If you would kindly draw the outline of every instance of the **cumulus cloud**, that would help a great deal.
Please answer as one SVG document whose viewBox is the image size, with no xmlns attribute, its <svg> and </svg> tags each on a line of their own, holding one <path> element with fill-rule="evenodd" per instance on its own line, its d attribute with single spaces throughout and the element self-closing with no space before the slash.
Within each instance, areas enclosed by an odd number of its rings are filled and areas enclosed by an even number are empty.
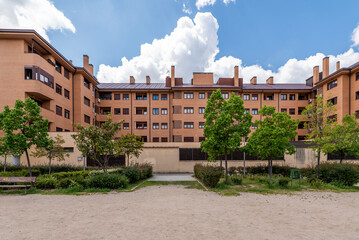
<svg viewBox="0 0 359 240">
<path fill-rule="evenodd" d="M 209 6 L 213 6 L 216 2 L 216 0 L 197 0 L 196 2 L 196 6 L 198 10 L 199 10 L 204 7 Z M 226 5 L 227 5 L 232 2 L 236 2 L 236 0 L 222 0 L 222 2 Z"/>
<path fill-rule="evenodd" d="M 182 7 L 182 11 L 187 14 L 190 14 L 188 15 L 192 14 L 192 11 L 190 7 L 187 7 L 185 3 L 183 3 Z"/>
<path fill-rule="evenodd" d="M 202 71 L 213 72 L 215 76 L 215 80 L 219 77 L 233 77 L 233 70 L 234 66 L 239 66 L 239 73 L 246 83 L 254 76 L 257 76 L 258 82 L 263 84 L 268 77 L 273 76 L 276 83 L 304 83 L 305 80 L 312 75 L 313 66 L 319 65 L 321 70 L 322 60 L 326 55 L 322 53 L 318 53 L 301 60 L 295 59 L 290 59 L 276 71 L 270 70 L 258 65 L 245 66 L 241 59 L 230 56 L 226 56 L 216 60 L 215 57 L 219 53 L 217 32 L 219 27 L 216 18 L 210 13 L 197 13 L 193 20 L 188 17 L 183 17 L 178 20 L 176 28 L 168 35 L 161 39 L 156 39 L 151 43 L 142 44 L 140 55 L 131 59 L 122 58 L 122 64 L 117 67 L 113 67 L 101 64 L 97 76 L 100 82 L 129 82 L 129 76 L 134 75 L 137 82 L 145 82 L 146 75 L 150 76 L 153 82 L 164 82 L 165 78 L 169 73 L 171 64 L 176 66 L 176 76 L 184 78 L 184 82 L 189 83 L 192 77 L 192 73 Z M 330 73 L 335 70 L 336 61 L 341 61 L 341 66 L 346 67 L 358 61 L 359 61 L 359 53 L 352 48 L 348 49 L 350 50 L 336 56 L 330 55 Z"/>
<path fill-rule="evenodd" d="M 358 46 L 359 44 L 359 23 L 356 28 L 353 30 L 352 34 L 351 39 L 353 42 L 352 46 Z"/>
<path fill-rule="evenodd" d="M 232 2 L 235 2 L 237 0 L 224 0 L 222 1 L 226 4 L 224 5 L 227 5 Z"/>
<path fill-rule="evenodd" d="M 69 30 L 75 34 L 76 29 L 70 20 L 59 10 L 54 6 L 54 4 L 47 0 L 0 0 L 0 28 L 23 29 L 34 29 L 42 36 L 47 40 L 50 40 L 46 32 L 49 30 Z"/>
</svg>

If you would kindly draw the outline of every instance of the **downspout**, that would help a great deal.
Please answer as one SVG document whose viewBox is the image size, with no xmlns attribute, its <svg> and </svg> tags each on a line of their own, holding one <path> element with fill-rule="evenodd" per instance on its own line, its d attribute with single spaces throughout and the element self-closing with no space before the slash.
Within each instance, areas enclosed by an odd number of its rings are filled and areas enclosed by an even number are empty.
<svg viewBox="0 0 359 240">
<path fill-rule="evenodd" d="M 263 101 L 262 96 L 264 99 L 264 90 L 261 91 L 263 92 L 259 95 L 261 96 L 260 99 L 260 110 L 262 107 L 262 99 Z M 260 120 L 262 120 L 262 116 L 260 113 Z"/>
<path fill-rule="evenodd" d="M 75 123 L 74 116 L 75 118 L 75 113 L 74 98 L 74 75 L 76 74 L 77 70 L 75 67 L 75 71 L 72 75 L 72 114 L 73 124 Z M 73 130 L 72 128 L 73 132 L 75 131 L 75 127 L 73 126 L 72 125 Z"/>
<path fill-rule="evenodd" d="M 349 70 L 349 115 L 351 115 L 351 70 Z"/>
<path fill-rule="evenodd" d="M 149 102 L 148 117 L 149 121 L 148 119 L 149 124 L 148 129 L 148 135 L 149 137 L 148 142 L 152 142 L 151 139 L 151 133 L 152 129 L 151 124 L 151 98 L 150 89 L 148 92 L 149 98 Z"/>
<path fill-rule="evenodd" d="M 278 94 L 278 105 L 277 112 L 279 112 L 279 100 L 281 96 L 280 95 L 282 91 L 280 90 Z"/>
<path fill-rule="evenodd" d="M 171 126 L 171 102 L 170 97 L 171 93 L 170 95 L 170 89 L 168 92 L 168 100 L 169 104 L 168 107 L 169 105 L 168 110 L 168 118 L 169 120 L 168 125 L 169 137 L 168 142 L 171 142 L 172 137 L 171 134 L 172 131 Z"/>
<path fill-rule="evenodd" d="M 130 99 L 131 97 L 130 104 L 130 114 L 129 112 L 130 116 L 130 120 L 131 124 L 130 122 L 131 128 L 131 134 L 133 134 L 133 127 L 132 116 L 133 112 L 132 109 L 133 111 L 132 106 L 132 99 L 133 95 L 132 97 L 132 92 L 130 89 Z"/>
</svg>

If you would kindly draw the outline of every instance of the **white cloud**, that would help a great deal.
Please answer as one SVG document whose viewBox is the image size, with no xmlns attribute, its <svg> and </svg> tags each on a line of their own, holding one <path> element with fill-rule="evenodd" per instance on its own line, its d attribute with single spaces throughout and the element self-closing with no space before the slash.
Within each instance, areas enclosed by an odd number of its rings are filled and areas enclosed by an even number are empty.
<svg viewBox="0 0 359 240">
<path fill-rule="evenodd" d="M 192 15 L 192 11 L 190 7 L 187 7 L 185 3 L 183 3 L 182 10 L 183 12 L 190 15 L 191 13 Z"/>
<path fill-rule="evenodd" d="M 34 29 L 42 36 L 47 40 L 49 40 L 48 35 L 45 33 L 49 30 L 69 30 L 75 34 L 76 29 L 70 20 L 59 10 L 54 6 L 54 4 L 47 0 L 0 0 L 0 28 L 25 29 Z"/>
<path fill-rule="evenodd" d="M 165 77 L 169 75 L 170 65 L 176 65 L 176 76 L 184 78 L 184 82 L 189 83 L 193 72 L 207 71 L 214 72 L 215 80 L 219 77 L 233 77 L 233 68 L 238 64 L 240 77 L 243 77 L 244 82 L 248 82 L 253 76 L 257 76 L 259 83 L 264 83 L 268 77 L 273 76 L 276 83 L 304 83 L 305 80 L 312 75 L 313 66 L 319 65 L 321 70 L 322 60 L 325 56 L 322 52 L 301 60 L 295 59 L 290 59 L 276 71 L 266 69 L 259 65 L 245 66 L 241 59 L 230 56 L 225 56 L 215 61 L 215 56 L 219 53 L 217 32 L 219 27 L 216 18 L 210 13 L 197 13 L 193 20 L 188 17 L 183 17 L 178 20 L 177 25 L 173 32 L 161 39 L 156 39 L 151 43 L 142 44 L 140 55 L 131 59 L 122 58 L 122 64 L 117 67 L 113 67 L 101 64 L 97 76 L 100 82 L 129 82 L 129 76 L 134 75 L 137 82 L 145 82 L 146 75 L 150 76 L 153 82 L 164 82 Z M 341 61 L 341 66 L 346 67 L 358 61 L 359 61 L 359 53 L 350 48 L 349 50 L 336 56 L 330 56 L 330 73 L 335 70 L 336 61 Z"/>
<path fill-rule="evenodd" d="M 352 34 L 351 39 L 353 42 L 352 46 L 358 46 L 359 44 L 359 23 L 356 28 L 353 30 Z"/>
<path fill-rule="evenodd" d="M 226 4 L 224 5 L 227 5 L 232 2 L 233 2 L 233 3 L 237 1 L 235 0 L 224 0 L 222 1 Z"/>
<path fill-rule="evenodd" d="M 197 0 L 196 2 L 196 6 L 198 10 L 199 10 L 204 7 L 207 6 L 213 6 L 215 4 L 216 0 Z"/>
</svg>

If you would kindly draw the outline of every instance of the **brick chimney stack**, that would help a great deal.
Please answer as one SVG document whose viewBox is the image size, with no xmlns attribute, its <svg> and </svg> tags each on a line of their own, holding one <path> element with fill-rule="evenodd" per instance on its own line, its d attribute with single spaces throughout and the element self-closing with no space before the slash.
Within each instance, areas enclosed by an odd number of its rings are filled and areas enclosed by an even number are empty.
<svg viewBox="0 0 359 240">
<path fill-rule="evenodd" d="M 340 70 L 340 61 L 337 61 L 336 64 L 336 71 Z"/>
<path fill-rule="evenodd" d="M 324 59 L 323 57 L 323 64 L 322 68 L 323 66 L 322 75 L 323 79 L 327 77 L 329 74 L 329 57 L 325 57 Z"/>
<path fill-rule="evenodd" d="M 273 76 L 269 77 L 266 81 L 266 84 L 271 85 L 273 85 Z"/>
<path fill-rule="evenodd" d="M 146 76 L 146 84 L 150 84 L 150 76 Z"/>
<path fill-rule="evenodd" d="M 239 71 L 238 66 L 235 66 L 234 69 L 234 86 L 237 87 L 239 86 Z"/>
<path fill-rule="evenodd" d="M 132 76 L 130 76 L 130 84 L 135 84 L 135 78 Z"/>
<path fill-rule="evenodd" d="M 313 66 L 313 85 L 314 87 L 316 83 L 319 82 L 319 66 L 315 66 L 314 68 Z"/>
<path fill-rule="evenodd" d="M 255 76 L 251 78 L 253 79 L 250 80 L 250 84 L 256 85 L 257 83 L 257 77 Z"/>
<path fill-rule="evenodd" d="M 173 64 L 171 67 L 171 87 L 175 86 L 175 67 Z"/>
</svg>

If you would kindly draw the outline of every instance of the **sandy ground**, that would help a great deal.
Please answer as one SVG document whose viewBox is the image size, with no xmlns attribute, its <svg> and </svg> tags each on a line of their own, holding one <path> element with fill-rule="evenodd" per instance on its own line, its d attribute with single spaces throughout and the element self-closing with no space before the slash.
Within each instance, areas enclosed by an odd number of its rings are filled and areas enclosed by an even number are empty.
<svg viewBox="0 0 359 240">
<path fill-rule="evenodd" d="M 141 239 L 279 239 L 359 239 L 359 193 L 300 193 L 294 196 L 280 195 L 243 194 L 235 197 L 223 197 L 211 192 L 206 192 L 193 189 L 186 189 L 181 186 L 153 186 L 129 193 L 115 193 L 80 196 L 59 195 L 55 196 L 37 195 L 0 195 L 0 239 Z"/>
</svg>

